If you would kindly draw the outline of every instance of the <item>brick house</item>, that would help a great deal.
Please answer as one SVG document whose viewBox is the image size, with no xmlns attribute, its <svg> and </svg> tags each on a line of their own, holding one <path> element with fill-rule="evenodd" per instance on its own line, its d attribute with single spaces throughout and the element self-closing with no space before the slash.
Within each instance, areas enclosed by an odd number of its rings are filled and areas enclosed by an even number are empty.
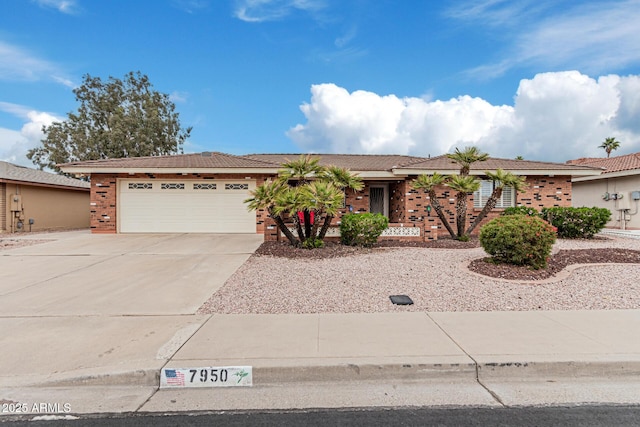
<svg viewBox="0 0 640 427">
<path fill-rule="evenodd" d="M 221 153 L 200 153 L 179 155 L 75 162 L 60 166 L 64 172 L 91 176 L 91 228 L 94 233 L 166 232 L 241 233 L 263 233 L 266 240 L 279 240 L 283 237 L 265 211 L 249 212 L 244 201 L 252 189 L 277 176 L 281 163 L 298 158 L 299 154 L 256 154 L 237 156 Z M 350 212 L 377 212 L 388 216 L 391 224 L 384 237 L 407 240 L 432 240 L 446 232 L 434 212 L 430 212 L 428 194 L 411 188 L 411 181 L 421 174 L 457 174 L 460 167 L 445 156 L 430 158 L 399 155 L 365 155 L 323 154 L 318 156 L 320 164 L 346 167 L 361 177 L 365 185 L 359 193 L 346 191 L 344 208 L 333 222 L 337 227 L 343 214 Z M 493 158 L 472 167 L 471 174 L 482 178 L 485 171 L 500 168 L 525 177 L 529 188 L 525 193 L 504 192 L 496 210 L 486 220 L 494 217 L 501 208 L 518 205 L 532 206 L 538 209 L 548 206 L 571 206 L 572 177 L 598 175 L 601 170 L 587 166 Z M 469 198 L 469 220 L 478 214 L 492 190 L 492 181 L 482 181 L 482 189 Z M 455 212 L 455 194 L 445 186 L 438 190 L 440 204 L 446 209 L 453 225 Z M 327 236 L 336 235 L 336 226 Z"/>
</svg>

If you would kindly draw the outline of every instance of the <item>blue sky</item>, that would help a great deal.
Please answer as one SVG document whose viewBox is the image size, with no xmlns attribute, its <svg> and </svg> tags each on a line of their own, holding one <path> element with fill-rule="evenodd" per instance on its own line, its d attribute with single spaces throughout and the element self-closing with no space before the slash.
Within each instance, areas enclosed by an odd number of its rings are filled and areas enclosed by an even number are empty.
<svg viewBox="0 0 640 427">
<path fill-rule="evenodd" d="M 623 143 L 615 155 L 640 151 L 640 37 L 636 36 L 640 13 L 640 0 L 615 1 L 529 0 L 428 1 L 356 0 L 109 0 L 0 0 L 0 159 L 30 166 L 25 153 L 40 142 L 42 125 L 61 119 L 78 107 L 71 89 L 82 82 L 82 75 L 122 77 L 131 70 L 146 73 L 157 90 L 171 95 L 184 126 L 193 126 L 192 136 L 184 148 L 186 152 L 219 151 L 237 154 L 260 152 L 296 153 L 301 152 L 388 153 L 435 156 L 463 146 L 476 145 L 495 157 L 512 157 L 563 162 L 576 157 L 605 155 L 597 146 L 610 135 Z"/>
</svg>

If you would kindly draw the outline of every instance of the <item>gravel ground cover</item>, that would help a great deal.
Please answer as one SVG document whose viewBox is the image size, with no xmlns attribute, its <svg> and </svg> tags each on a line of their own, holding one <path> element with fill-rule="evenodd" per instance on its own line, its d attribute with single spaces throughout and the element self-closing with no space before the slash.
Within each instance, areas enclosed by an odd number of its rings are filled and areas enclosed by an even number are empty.
<svg viewBox="0 0 640 427">
<path fill-rule="evenodd" d="M 46 242 L 51 241 L 50 239 L 20 239 L 4 237 L 0 233 L 0 250 L 11 249 L 38 244 Z"/>
<path fill-rule="evenodd" d="M 555 244 L 549 269 L 537 272 L 521 267 L 499 266 L 483 261 L 487 256 L 476 240 L 465 243 L 448 240 L 398 247 L 388 243 L 369 249 L 347 248 L 335 244 L 318 251 L 296 249 L 277 243 L 266 243 L 200 308 L 199 313 L 247 314 L 252 313 L 338 313 L 416 311 L 473 311 L 635 309 L 640 307 L 640 240 L 599 236 L 590 240 L 560 240 Z M 409 295 L 415 303 L 409 306 L 396 306 L 390 302 L 389 295 Z"/>
</svg>

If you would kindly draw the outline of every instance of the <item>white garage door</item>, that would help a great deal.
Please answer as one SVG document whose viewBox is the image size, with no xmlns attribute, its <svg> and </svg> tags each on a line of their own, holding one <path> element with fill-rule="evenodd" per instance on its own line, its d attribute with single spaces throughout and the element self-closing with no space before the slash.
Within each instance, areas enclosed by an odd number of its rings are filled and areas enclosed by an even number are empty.
<svg viewBox="0 0 640 427">
<path fill-rule="evenodd" d="M 255 180 L 217 180 L 197 181 L 157 180 L 121 180 L 118 200 L 119 212 L 119 232 L 158 232 L 249 233 L 256 233 L 256 214 L 247 210 L 247 206 L 243 201 L 249 197 L 249 191 L 255 189 Z"/>
</svg>

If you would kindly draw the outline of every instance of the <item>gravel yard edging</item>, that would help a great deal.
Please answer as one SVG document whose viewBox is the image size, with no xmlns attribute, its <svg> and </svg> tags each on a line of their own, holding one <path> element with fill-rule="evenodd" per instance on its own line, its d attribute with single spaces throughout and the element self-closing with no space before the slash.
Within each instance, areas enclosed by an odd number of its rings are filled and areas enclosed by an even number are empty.
<svg viewBox="0 0 640 427">
<path fill-rule="evenodd" d="M 322 259 L 290 259 L 268 255 L 252 256 L 197 312 L 201 314 L 219 313 L 226 314 L 346 313 L 424 311 L 437 312 L 482 311 L 581 310 L 640 309 L 640 263 L 574 265 L 561 275 L 546 280 L 528 281 L 512 281 L 474 274 L 460 266 L 487 255 L 481 248 L 453 249 L 439 249 L 419 247 L 400 248 L 380 248 L 347 256 Z M 611 237 L 613 238 L 574 241 L 558 240 L 557 249 L 615 248 L 640 250 L 640 240 Z M 389 300 L 389 295 L 409 295 L 415 304 L 406 306 L 394 306 Z"/>
</svg>

